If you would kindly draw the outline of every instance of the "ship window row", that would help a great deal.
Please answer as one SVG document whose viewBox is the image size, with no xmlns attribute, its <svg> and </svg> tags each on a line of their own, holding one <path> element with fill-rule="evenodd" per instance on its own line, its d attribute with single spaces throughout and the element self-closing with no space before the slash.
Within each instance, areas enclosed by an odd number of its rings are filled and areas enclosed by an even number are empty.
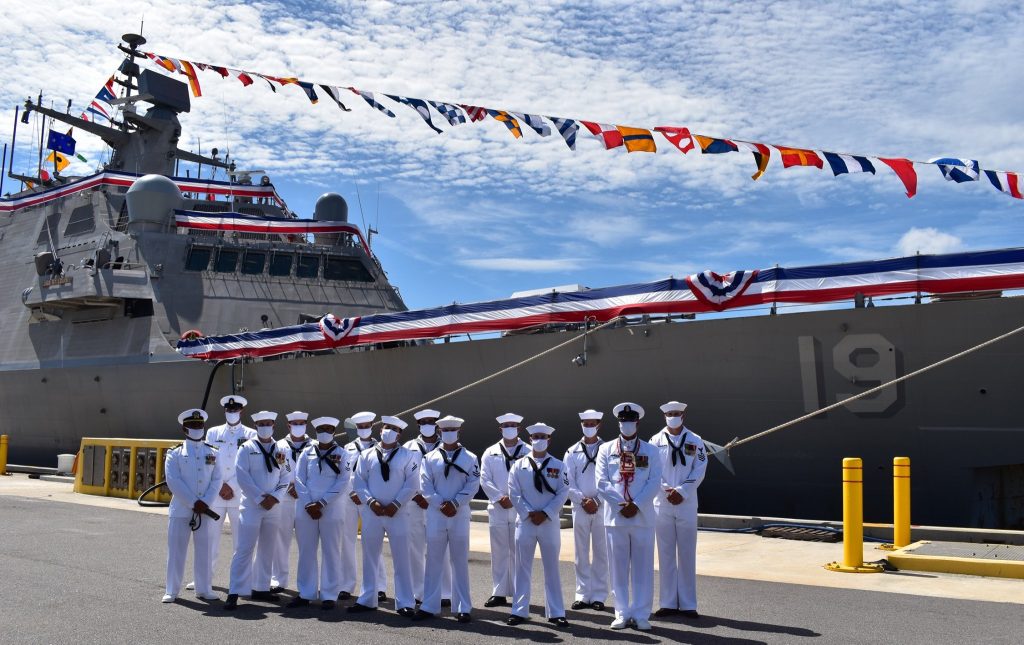
<svg viewBox="0 0 1024 645">
<path fill-rule="evenodd" d="M 265 270 L 269 276 L 315 279 L 321 276 L 326 280 L 362 282 L 374 282 L 373 276 L 358 258 L 326 256 L 315 254 L 299 254 L 222 248 L 218 249 L 194 246 L 189 251 L 185 265 L 186 271 L 212 271 L 216 273 L 232 273 L 239 272 L 244 275 L 263 275 Z"/>
</svg>

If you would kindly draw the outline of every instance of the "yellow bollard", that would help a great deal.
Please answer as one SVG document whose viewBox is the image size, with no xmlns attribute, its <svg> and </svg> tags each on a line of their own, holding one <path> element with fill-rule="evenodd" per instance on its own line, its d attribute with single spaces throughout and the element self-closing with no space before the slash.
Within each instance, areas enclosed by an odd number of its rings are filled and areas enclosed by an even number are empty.
<svg viewBox="0 0 1024 645">
<path fill-rule="evenodd" d="M 863 467 L 861 458 L 844 458 L 843 463 L 843 563 L 833 562 L 825 565 L 826 568 L 833 571 L 859 573 L 870 573 L 883 571 L 881 565 L 864 564 L 863 559 Z"/>
<path fill-rule="evenodd" d="M 8 442 L 8 435 L 0 435 L 0 475 L 7 475 Z"/>
<path fill-rule="evenodd" d="M 893 543 L 894 547 L 899 548 L 909 545 L 911 541 L 911 532 L 910 509 L 911 500 L 910 485 L 910 457 L 894 457 L 893 462 L 893 488 L 894 516 Z"/>
</svg>

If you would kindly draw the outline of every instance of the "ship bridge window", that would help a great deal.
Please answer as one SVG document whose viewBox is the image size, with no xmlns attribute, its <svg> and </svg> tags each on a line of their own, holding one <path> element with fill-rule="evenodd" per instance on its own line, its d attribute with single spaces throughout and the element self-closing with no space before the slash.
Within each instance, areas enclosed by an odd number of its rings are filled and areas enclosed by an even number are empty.
<svg viewBox="0 0 1024 645">
<path fill-rule="evenodd" d="M 266 261 L 266 253 L 250 251 L 246 251 L 244 254 L 241 267 L 241 274 L 254 275 L 262 274 Z"/>
<path fill-rule="evenodd" d="M 272 276 L 290 276 L 293 256 L 289 254 L 280 254 L 276 253 L 271 256 L 269 267 L 269 274 Z"/>
<path fill-rule="evenodd" d="M 319 270 L 320 260 L 320 256 L 306 255 L 299 256 L 296 268 L 296 277 L 303 278 L 316 278 Z"/>
<path fill-rule="evenodd" d="M 36 244 L 39 245 L 44 244 L 56 246 L 58 239 L 58 232 L 57 228 L 62 213 L 58 210 L 47 216 L 45 222 L 40 231 Z"/>
<path fill-rule="evenodd" d="M 359 259 L 353 258 L 328 257 L 324 269 L 324 278 L 327 280 L 335 280 L 361 282 L 374 282 L 374 278 Z"/>
<path fill-rule="evenodd" d="M 239 253 L 237 250 L 225 249 L 220 249 L 217 254 L 216 260 L 214 264 L 214 272 L 233 273 L 236 269 Z"/>
<path fill-rule="evenodd" d="M 206 271 L 209 265 L 212 252 L 211 248 L 193 247 L 189 251 L 185 268 L 188 271 Z"/>
<path fill-rule="evenodd" d="M 191 210 L 199 212 L 217 213 L 230 211 L 230 203 L 226 202 L 205 201 L 197 200 L 191 205 Z"/>
<path fill-rule="evenodd" d="M 74 208 L 64 231 L 64 237 L 79 235 L 93 232 L 95 229 L 95 222 L 91 203 Z"/>
</svg>

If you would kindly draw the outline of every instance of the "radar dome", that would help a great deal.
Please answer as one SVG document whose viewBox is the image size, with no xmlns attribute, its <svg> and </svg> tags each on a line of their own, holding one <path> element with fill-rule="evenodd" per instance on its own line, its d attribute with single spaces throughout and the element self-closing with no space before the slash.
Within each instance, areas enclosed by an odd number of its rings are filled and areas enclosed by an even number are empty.
<svg viewBox="0 0 1024 645">
<path fill-rule="evenodd" d="M 181 192 L 175 183 L 163 175 L 150 174 L 136 179 L 126 193 L 126 200 L 130 225 L 153 224 L 162 227 L 173 221 L 174 209 L 181 207 L 183 203 Z"/>
<path fill-rule="evenodd" d="M 315 205 L 314 214 L 314 219 L 318 221 L 348 221 L 348 208 L 347 203 L 343 197 L 336 193 L 326 193 L 319 197 Z"/>
</svg>

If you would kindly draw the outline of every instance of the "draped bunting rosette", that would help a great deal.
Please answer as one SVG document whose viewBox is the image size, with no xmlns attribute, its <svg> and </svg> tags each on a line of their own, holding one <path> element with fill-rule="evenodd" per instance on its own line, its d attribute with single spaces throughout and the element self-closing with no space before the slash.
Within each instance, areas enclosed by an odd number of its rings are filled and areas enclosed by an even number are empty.
<svg viewBox="0 0 1024 645">
<path fill-rule="evenodd" d="M 444 131 L 433 121 L 431 107 L 441 118 L 438 122 L 453 126 L 485 120 L 488 116 L 502 124 L 515 139 L 523 139 L 524 125 L 541 137 L 548 137 L 553 130 L 544 119 L 551 122 L 570 150 L 576 150 L 577 134 L 584 131 L 600 141 L 606 150 L 624 148 L 628 152 L 658 152 L 653 133 L 658 131 L 675 149 L 684 154 L 697 147 L 703 154 L 720 154 L 744 151 L 751 153 L 756 167 L 751 179 L 758 180 L 766 171 L 774 149 L 783 168 L 809 167 L 821 170 L 827 168 L 836 176 L 855 173 L 875 173 L 874 160 L 891 169 L 903 185 L 908 197 L 914 197 L 917 189 L 916 165 L 937 166 L 946 179 L 959 183 L 979 180 L 983 174 L 996 189 L 1017 199 L 1024 198 L 1019 172 L 983 169 L 978 161 L 946 157 L 917 161 L 901 157 L 886 158 L 861 154 L 843 153 L 696 134 L 681 126 L 638 127 L 487 107 L 471 105 L 460 102 L 418 98 L 367 90 L 348 86 L 347 90 L 363 98 L 369 106 L 388 117 L 395 118 L 396 114 L 376 98 L 382 97 L 408 106 L 417 112 L 425 124 L 438 134 Z M 145 51 L 146 56 L 158 69 L 185 75 L 195 96 L 201 96 L 197 71 L 211 71 L 223 78 L 234 78 L 247 87 L 260 78 L 276 93 L 278 88 L 293 85 L 301 90 L 313 105 L 319 101 L 314 86 L 326 92 L 344 112 L 352 111 L 339 101 L 341 86 L 304 81 L 292 76 L 278 76 L 204 63 L 192 62 Z"/>
<path fill-rule="evenodd" d="M 874 261 L 788 268 L 779 267 L 719 274 L 707 271 L 684 278 L 600 288 L 568 293 L 552 292 L 533 296 L 340 319 L 328 314 L 318 322 L 255 332 L 181 340 L 176 349 L 184 356 L 202 359 L 218 359 L 245 356 L 266 356 L 385 342 L 435 338 L 464 333 L 509 331 L 549 323 L 582 323 L 588 320 L 607 321 L 619 316 L 709 312 L 776 303 L 824 303 L 848 300 L 856 295 L 879 296 L 907 293 L 934 294 L 1024 288 L 1024 248 L 942 255 L 922 255 Z"/>
</svg>

